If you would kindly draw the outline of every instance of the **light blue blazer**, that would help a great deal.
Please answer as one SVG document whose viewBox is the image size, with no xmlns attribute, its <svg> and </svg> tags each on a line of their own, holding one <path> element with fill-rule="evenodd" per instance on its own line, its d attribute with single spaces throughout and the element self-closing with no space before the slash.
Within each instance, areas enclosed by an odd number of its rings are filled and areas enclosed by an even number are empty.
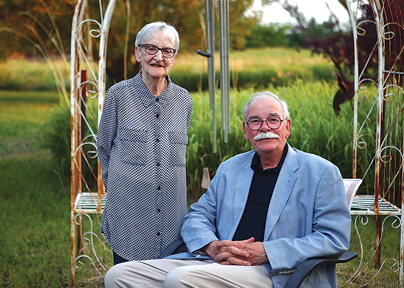
<svg viewBox="0 0 404 288">
<path fill-rule="evenodd" d="M 269 261 L 267 267 L 275 287 L 283 287 L 291 272 L 302 262 L 308 258 L 334 256 L 338 256 L 349 248 L 351 218 L 340 171 L 336 166 L 323 158 L 294 149 L 289 146 L 288 152 L 279 175 L 268 210 L 263 244 Z M 184 218 L 181 233 L 183 239 L 188 248 L 192 252 L 201 248 L 215 240 L 232 240 L 245 208 L 254 171 L 250 167 L 255 151 L 251 151 L 236 156 L 222 163 L 219 167 L 207 191 L 199 200 L 190 207 L 190 211 Z M 332 265 L 323 265 L 312 272 L 301 287 L 337 287 L 336 272 Z M 178 254 L 178 258 L 185 257 Z"/>
</svg>

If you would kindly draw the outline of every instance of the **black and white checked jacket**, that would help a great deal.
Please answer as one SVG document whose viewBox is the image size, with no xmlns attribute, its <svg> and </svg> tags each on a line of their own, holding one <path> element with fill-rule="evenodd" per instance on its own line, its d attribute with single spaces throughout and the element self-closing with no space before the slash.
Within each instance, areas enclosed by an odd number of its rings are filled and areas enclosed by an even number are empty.
<svg viewBox="0 0 404 288">
<path fill-rule="evenodd" d="M 117 83 L 107 91 L 98 132 L 97 147 L 103 178 L 107 193 L 106 204 L 102 217 L 101 229 L 112 249 L 120 256 L 129 260 L 154 259 L 159 257 L 162 251 L 171 243 L 178 238 L 182 220 L 187 211 L 186 158 L 186 147 L 188 143 L 187 133 L 192 113 L 193 101 L 188 91 L 171 82 L 167 75 L 168 87 L 157 97 L 148 90 L 141 79 L 141 71 L 134 78 Z"/>
</svg>

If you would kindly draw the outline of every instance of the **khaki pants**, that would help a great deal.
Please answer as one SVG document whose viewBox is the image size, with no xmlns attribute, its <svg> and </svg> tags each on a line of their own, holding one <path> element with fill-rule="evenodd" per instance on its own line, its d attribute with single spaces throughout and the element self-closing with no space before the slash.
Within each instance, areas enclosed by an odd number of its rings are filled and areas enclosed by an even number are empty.
<svg viewBox="0 0 404 288">
<path fill-rule="evenodd" d="M 220 265 L 213 260 L 189 260 L 167 259 L 160 259 L 156 260 L 134 261 L 127 262 L 116 265 L 111 268 L 106 275 L 105 280 L 105 284 L 106 288 L 121 287 L 129 287 L 160 288 L 164 287 L 168 288 L 197 287 L 215 288 L 224 287 L 243 287 L 250 288 L 259 287 L 272 288 L 273 285 L 265 265 L 253 266 Z"/>
</svg>

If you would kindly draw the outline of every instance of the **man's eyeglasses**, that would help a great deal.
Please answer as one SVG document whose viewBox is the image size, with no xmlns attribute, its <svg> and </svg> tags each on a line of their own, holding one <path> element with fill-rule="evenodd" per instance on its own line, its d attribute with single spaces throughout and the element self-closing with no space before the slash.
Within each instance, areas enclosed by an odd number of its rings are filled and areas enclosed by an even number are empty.
<svg viewBox="0 0 404 288">
<path fill-rule="evenodd" d="M 253 118 L 248 120 L 247 123 L 248 128 L 253 131 L 257 131 L 261 128 L 264 121 L 266 122 L 266 124 L 269 128 L 273 130 L 278 129 L 281 125 L 282 121 L 287 120 L 285 119 L 281 119 L 278 117 L 271 117 L 263 120 L 259 118 Z"/>
<path fill-rule="evenodd" d="M 167 58 L 173 58 L 176 52 L 176 49 L 170 48 L 160 48 L 155 45 L 151 44 L 141 44 L 138 46 L 146 48 L 145 49 L 145 52 L 150 55 L 154 55 L 158 53 L 159 50 L 161 50 L 163 56 Z"/>
</svg>

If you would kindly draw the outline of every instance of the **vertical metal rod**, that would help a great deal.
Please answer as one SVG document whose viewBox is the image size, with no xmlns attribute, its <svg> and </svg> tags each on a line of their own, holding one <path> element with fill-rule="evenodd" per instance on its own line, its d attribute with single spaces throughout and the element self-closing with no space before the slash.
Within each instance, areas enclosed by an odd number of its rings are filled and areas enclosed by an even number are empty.
<svg viewBox="0 0 404 288">
<path fill-rule="evenodd" d="M 78 131 L 77 135 L 80 135 L 78 141 L 79 146 L 85 137 L 85 128 L 86 126 L 84 116 L 85 118 L 86 112 L 85 105 L 87 89 L 86 88 L 87 75 L 86 70 L 81 70 L 80 79 L 80 85 L 81 91 L 77 91 L 80 93 L 77 93 L 79 102 L 77 103 L 80 111 L 78 111 L 77 116 L 80 118 L 76 121 L 79 125 L 76 130 Z M 85 162 L 83 153 L 85 153 L 82 145 L 77 154 L 77 158 L 79 161 L 77 164 L 81 170 L 78 175 L 77 184 L 79 184 L 78 191 L 80 194 L 84 186 L 85 186 L 84 181 Z M 82 246 L 83 227 L 82 225 L 83 219 L 80 214 L 77 230 L 78 230 L 77 239 L 77 251 L 81 251 L 83 247 Z"/>
<path fill-rule="evenodd" d="M 206 37 L 207 51 L 210 55 L 208 58 L 208 80 L 209 94 L 210 108 L 212 112 L 212 119 L 213 141 L 213 153 L 217 153 L 217 145 L 216 122 L 216 114 L 215 91 L 215 55 L 215 19 L 214 17 L 215 13 L 214 0 L 205 0 L 205 17 Z"/>
<path fill-rule="evenodd" d="M 230 123 L 230 92 L 229 94 L 230 86 L 230 73 L 229 62 L 230 48 L 229 40 L 230 42 L 229 33 L 229 0 L 226 0 L 225 3 L 226 18 L 225 19 L 226 22 L 225 25 L 227 32 L 226 49 L 226 81 L 227 85 L 226 92 L 226 104 L 227 102 L 226 109 L 226 132 L 225 130 L 226 139 L 227 141 L 227 137 L 231 130 Z"/>
<path fill-rule="evenodd" d="M 81 250 L 82 252 L 83 246 L 83 219 L 82 214 L 78 214 L 80 215 L 77 218 L 78 222 L 77 227 L 77 251 L 79 254 Z"/>
<path fill-rule="evenodd" d="M 229 117 L 229 85 L 230 81 L 229 72 L 229 25 L 228 4 L 228 0 L 219 0 L 219 19 L 220 51 L 220 82 L 221 92 L 222 114 L 222 128 L 224 131 L 224 142 L 227 143 L 228 141 L 229 126 L 230 122 Z"/>
<path fill-rule="evenodd" d="M 404 287 L 404 276 L 403 278 L 404 272 L 403 268 L 404 258 L 404 224 L 403 226 L 404 220 L 404 215 L 403 211 L 404 203 L 404 171 L 402 171 L 401 195 L 401 206 L 400 208 L 401 212 L 401 216 L 400 237 L 400 248 L 399 269 L 399 279 L 400 287 Z M 404 142 L 404 134 L 402 138 L 403 144 Z M 404 143 L 402 148 L 404 152 Z"/>
<path fill-rule="evenodd" d="M 105 14 L 105 18 L 101 28 L 100 41 L 99 59 L 98 76 L 99 80 L 98 85 L 98 124 L 99 124 L 101 117 L 103 104 L 104 102 L 106 90 L 106 68 L 107 48 L 108 34 L 112 16 L 116 5 L 116 0 L 111 0 L 109 3 Z"/>
<path fill-rule="evenodd" d="M 403 277 L 404 269 L 403 265 L 404 263 L 404 224 L 403 226 L 404 220 L 403 210 L 404 204 L 404 170 L 402 167 L 401 170 L 401 185 L 400 189 L 401 193 L 401 204 L 400 208 L 401 214 L 400 238 L 400 248 L 399 269 L 399 279 L 400 287 L 404 287 L 404 281 Z M 402 145 L 401 149 L 404 151 L 404 133 L 401 133 L 401 137 Z M 401 126 L 403 126 L 404 125 L 403 120 L 403 116 L 402 114 L 401 121 Z M 402 100 L 401 106 L 404 102 L 404 98 L 400 98 L 402 99 L 401 102 Z M 404 160 L 404 159 L 401 158 L 401 164 L 403 164 Z"/>
<path fill-rule="evenodd" d="M 357 177 L 357 162 L 358 140 L 358 100 L 359 78 L 359 73 L 358 50 L 358 40 L 356 20 L 353 14 L 350 1 L 347 1 L 347 6 L 349 14 L 353 35 L 354 49 L 354 117 L 353 122 L 354 120 L 353 133 L 353 178 L 356 179 Z"/>
<path fill-rule="evenodd" d="M 87 1 L 85 0 L 78 0 L 76 5 L 72 22 L 71 51 L 71 78 L 70 82 L 71 86 L 71 232 L 71 251 L 70 255 L 71 259 L 71 266 L 70 281 L 71 287 L 75 287 L 75 259 L 76 249 L 75 245 L 76 237 L 76 229 L 74 217 L 75 217 L 75 206 L 74 208 L 76 197 L 76 178 L 74 158 L 75 145 L 76 141 L 75 118 L 75 94 L 77 93 L 77 89 L 78 85 L 77 80 L 79 78 L 78 71 L 79 63 L 79 59 L 77 51 L 78 25 L 80 19 L 80 15 L 83 15 L 83 10 L 85 9 Z"/>
<path fill-rule="evenodd" d="M 382 183 L 381 179 L 382 173 L 382 163 L 381 159 L 382 145 L 383 134 L 382 136 L 382 127 L 384 115 L 384 69 L 384 50 L 385 46 L 384 39 L 384 29 L 383 18 L 381 14 L 380 6 L 377 0 L 370 0 L 375 20 L 377 32 L 378 50 L 378 91 L 377 108 L 376 131 L 376 144 L 375 171 L 375 182 L 374 205 L 374 210 L 376 214 L 376 222 L 375 265 L 376 268 L 380 267 L 380 254 L 381 236 L 380 225 L 381 221 L 379 213 L 379 197 L 381 193 Z"/>
<path fill-rule="evenodd" d="M 79 169 L 78 172 L 78 177 L 77 181 L 78 185 L 78 191 L 80 194 L 83 190 L 83 187 L 85 187 L 84 180 L 85 161 L 84 158 L 84 149 L 82 145 L 81 146 L 82 142 L 85 137 L 85 128 L 86 126 L 84 117 L 86 112 L 85 109 L 85 102 L 86 88 L 84 83 L 86 82 L 86 70 L 80 70 L 80 81 L 79 90 L 77 94 L 77 101 L 76 103 L 77 107 L 76 112 L 77 110 L 77 128 L 76 126 L 77 134 L 77 143 L 79 148 L 76 153 L 76 159 L 77 163 L 76 164 Z"/>
</svg>

